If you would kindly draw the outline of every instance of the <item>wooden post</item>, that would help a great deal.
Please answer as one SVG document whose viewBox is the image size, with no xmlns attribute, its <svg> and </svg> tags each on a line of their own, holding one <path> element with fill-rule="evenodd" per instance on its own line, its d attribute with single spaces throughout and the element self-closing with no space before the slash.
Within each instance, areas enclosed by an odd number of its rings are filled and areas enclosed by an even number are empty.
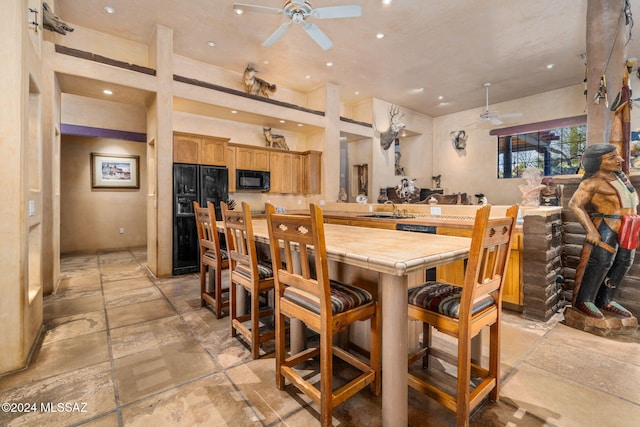
<svg viewBox="0 0 640 427">
<path fill-rule="evenodd" d="M 625 0 L 588 0 L 587 13 L 586 43 L 587 47 L 587 125 L 588 129 L 587 140 L 587 145 L 609 142 L 613 113 L 610 109 L 616 95 L 621 90 L 626 59 L 626 48 L 625 43 L 628 32 L 628 28 L 625 23 L 624 8 Z M 599 91 L 602 76 L 606 79 L 607 98 L 595 103 L 594 98 Z"/>
</svg>

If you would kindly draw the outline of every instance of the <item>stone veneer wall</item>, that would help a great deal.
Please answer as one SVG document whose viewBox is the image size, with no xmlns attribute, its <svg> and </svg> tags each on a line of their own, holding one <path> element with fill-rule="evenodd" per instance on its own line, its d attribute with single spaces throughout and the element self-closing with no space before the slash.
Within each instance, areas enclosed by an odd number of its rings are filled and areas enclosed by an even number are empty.
<svg viewBox="0 0 640 427">
<path fill-rule="evenodd" d="M 562 270 L 561 259 L 562 248 L 561 229 L 561 213 L 555 208 L 551 214 L 541 215 L 531 213 L 524 216 L 523 233 L 523 316 L 532 319 L 545 321 L 555 314 L 562 305 L 563 301 L 561 293 L 561 287 L 557 279 Z"/>
<path fill-rule="evenodd" d="M 573 291 L 575 284 L 575 273 L 586 232 L 573 213 L 568 207 L 568 203 L 579 184 L 581 177 L 566 178 L 554 179 L 555 182 L 562 183 L 563 188 L 562 193 L 562 252 L 561 256 L 562 264 L 561 274 L 564 279 L 562 286 L 562 297 L 570 303 L 573 297 Z M 636 317 L 640 317 L 640 253 L 636 253 L 635 261 L 617 292 L 616 300 L 633 313 Z M 640 192 L 640 176 L 632 176 L 631 181 L 635 188 Z"/>
</svg>

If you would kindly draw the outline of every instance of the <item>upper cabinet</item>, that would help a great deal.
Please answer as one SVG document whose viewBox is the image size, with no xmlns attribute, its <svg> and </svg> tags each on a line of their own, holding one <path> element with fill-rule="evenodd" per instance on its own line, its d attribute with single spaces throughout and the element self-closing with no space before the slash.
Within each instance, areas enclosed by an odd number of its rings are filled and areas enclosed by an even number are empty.
<svg viewBox="0 0 640 427">
<path fill-rule="evenodd" d="M 173 150 L 173 159 L 175 163 L 181 163 L 198 164 L 220 166 L 226 166 L 227 160 L 227 143 L 228 139 L 224 138 L 210 137 L 188 134 L 174 133 Z"/>
<path fill-rule="evenodd" d="M 322 168 L 321 166 L 322 152 L 316 151 L 309 151 L 302 153 L 302 171 L 303 185 L 302 192 L 308 194 L 321 194 L 321 189 L 322 176 L 321 173 Z"/>
<path fill-rule="evenodd" d="M 236 169 L 264 171 L 269 171 L 269 160 L 270 158 L 268 149 L 259 148 L 251 146 L 244 146 L 236 145 Z"/>
</svg>

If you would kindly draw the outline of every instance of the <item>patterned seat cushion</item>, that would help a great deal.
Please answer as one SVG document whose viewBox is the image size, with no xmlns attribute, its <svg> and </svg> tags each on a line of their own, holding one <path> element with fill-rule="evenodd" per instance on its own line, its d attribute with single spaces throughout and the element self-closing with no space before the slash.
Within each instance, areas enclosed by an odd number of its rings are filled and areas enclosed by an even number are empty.
<svg viewBox="0 0 640 427">
<path fill-rule="evenodd" d="M 355 286 L 345 284 L 331 280 L 330 285 L 332 313 L 335 314 L 347 311 L 354 308 L 371 302 L 373 298 L 369 292 Z M 319 297 L 299 289 L 292 287 L 287 287 L 283 294 L 285 298 L 314 312 L 320 315 L 320 302 Z"/>
<path fill-rule="evenodd" d="M 204 255 L 204 256 L 212 259 L 216 259 L 215 254 L 215 252 L 211 250 L 207 250 Z M 221 259 L 223 260 L 228 259 L 228 254 L 226 250 L 222 249 L 221 250 Z"/>
<path fill-rule="evenodd" d="M 273 277 L 273 273 L 271 261 L 259 261 L 257 266 L 258 270 L 259 279 L 261 280 Z M 251 271 L 243 266 L 239 264 L 236 268 L 237 272 L 249 278 L 251 277 Z"/>
<path fill-rule="evenodd" d="M 408 297 L 408 303 L 453 318 L 459 318 L 460 307 L 462 288 L 444 284 L 433 281 L 431 281 L 409 290 Z M 472 315 L 496 303 L 492 295 L 487 295 L 477 299 L 473 304 Z"/>
</svg>

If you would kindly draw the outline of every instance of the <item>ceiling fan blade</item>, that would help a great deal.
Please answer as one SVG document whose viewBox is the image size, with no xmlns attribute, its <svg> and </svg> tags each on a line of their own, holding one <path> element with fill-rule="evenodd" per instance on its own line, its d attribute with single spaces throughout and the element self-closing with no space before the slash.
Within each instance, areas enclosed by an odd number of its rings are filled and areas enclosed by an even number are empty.
<svg viewBox="0 0 640 427">
<path fill-rule="evenodd" d="M 497 125 L 503 124 L 504 123 L 500 120 L 496 118 L 491 118 L 490 121 L 492 124 Z"/>
<path fill-rule="evenodd" d="M 327 50 L 333 46 L 333 44 L 330 39 L 326 35 L 326 34 L 319 29 L 314 23 L 309 21 L 305 21 L 303 25 L 304 29 L 307 33 L 323 50 Z"/>
<path fill-rule="evenodd" d="M 233 9 L 236 13 L 253 12 L 263 13 L 270 14 L 283 14 L 284 12 L 282 9 L 252 5 L 238 3 L 234 3 Z"/>
<path fill-rule="evenodd" d="M 289 29 L 291 25 L 291 21 L 287 21 L 280 26 L 263 42 L 262 46 L 267 47 L 271 46 L 273 44 Z"/>
<path fill-rule="evenodd" d="M 318 19 L 341 18 L 358 17 L 362 15 L 362 7 L 359 5 L 345 5 L 341 6 L 325 7 L 317 8 L 312 10 L 311 15 L 312 16 Z"/>
</svg>

